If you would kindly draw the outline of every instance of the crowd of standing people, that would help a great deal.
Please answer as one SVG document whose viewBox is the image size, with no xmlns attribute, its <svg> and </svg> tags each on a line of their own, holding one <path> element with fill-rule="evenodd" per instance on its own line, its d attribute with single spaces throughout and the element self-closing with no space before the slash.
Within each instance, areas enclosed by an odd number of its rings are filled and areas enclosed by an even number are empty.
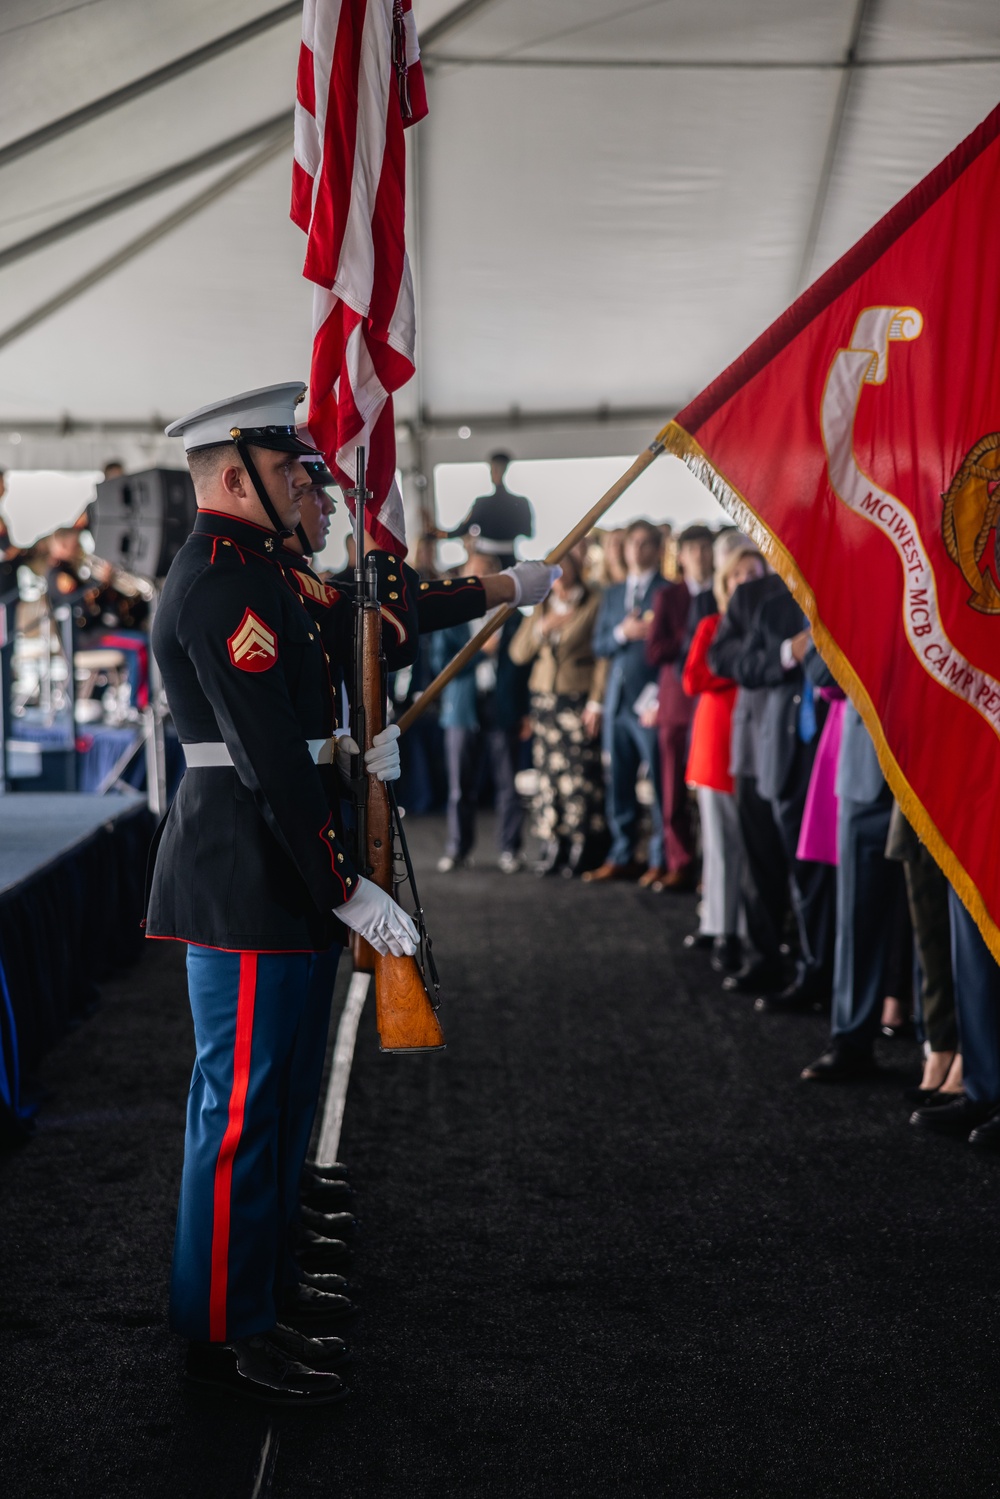
<svg viewBox="0 0 1000 1499">
<path fill-rule="evenodd" d="M 575 878 L 596 889 L 625 881 L 663 897 L 695 895 L 698 915 L 683 945 L 704 955 L 726 995 L 746 995 L 760 1014 L 830 1013 L 830 1037 L 822 1054 L 800 1070 L 802 1081 L 850 1084 L 876 1074 L 875 1040 L 915 1037 L 923 1044 L 924 1070 L 906 1096 L 913 1128 L 963 1137 L 979 1148 L 1000 1150 L 1000 970 L 969 914 L 893 799 L 868 728 L 817 649 L 806 616 L 752 539 L 734 528 L 694 524 L 681 531 L 638 518 L 619 530 L 595 532 L 569 554 L 549 598 L 525 617 L 510 619 L 442 694 L 440 717 L 447 768 L 448 843 L 437 868 L 446 874 L 472 864 L 477 808 L 494 790 L 500 871 Z M 515 535 L 531 535 L 530 507 L 502 487 L 507 455 L 494 455 L 494 494 L 469 514 L 497 525 L 511 558 Z M 469 547 L 466 571 L 481 576 L 508 558 L 474 522 L 455 529 Z M 477 632 L 480 621 L 438 634 L 424 666 L 423 685 Z M 531 767 L 530 824 L 537 852 L 527 865 L 518 772 Z M 431 544 L 423 552 L 425 576 L 433 573 Z"/>
</svg>

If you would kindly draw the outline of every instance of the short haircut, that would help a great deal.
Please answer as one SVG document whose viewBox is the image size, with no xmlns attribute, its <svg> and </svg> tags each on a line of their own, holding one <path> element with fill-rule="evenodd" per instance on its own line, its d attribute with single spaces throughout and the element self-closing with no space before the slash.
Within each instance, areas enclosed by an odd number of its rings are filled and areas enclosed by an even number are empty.
<svg viewBox="0 0 1000 1499">
<path fill-rule="evenodd" d="M 683 529 L 677 539 L 678 548 L 690 543 L 714 543 L 714 534 L 706 524 L 696 523 Z"/>
<path fill-rule="evenodd" d="M 498 450 L 489 455 L 489 464 L 500 463 L 506 467 L 511 463 L 512 459 L 510 454 L 502 450 Z"/>
<path fill-rule="evenodd" d="M 637 531 L 644 531 L 659 545 L 663 540 L 658 526 L 647 519 L 639 518 L 631 521 L 624 530 L 626 538 L 632 535 Z"/>
<path fill-rule="evenodd" d="M 224 467 L 230 464 L 241 464 L 239 453 L 234 443 L 226 442 L 189 450 L 186 455 L 188 466 L 196 486 L 211 479 Z"/>
</svg>

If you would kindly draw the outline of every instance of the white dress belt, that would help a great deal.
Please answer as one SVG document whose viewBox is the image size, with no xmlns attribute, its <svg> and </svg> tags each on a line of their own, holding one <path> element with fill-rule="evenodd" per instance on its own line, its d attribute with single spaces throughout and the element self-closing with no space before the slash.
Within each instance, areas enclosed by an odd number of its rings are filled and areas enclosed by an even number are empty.
<svg viewBox="0 0 1000 1499">
<path fill-rule="evenodd" d="M 232 767 L 234 763 L 230 752 L 225 742 L 207 742 L 182 745 L 187 768 L 223 768 Z M 311 757 L 316 764 L 332 763 L 334 738 L 320 738 L 305 741 Z"/>
</svg>

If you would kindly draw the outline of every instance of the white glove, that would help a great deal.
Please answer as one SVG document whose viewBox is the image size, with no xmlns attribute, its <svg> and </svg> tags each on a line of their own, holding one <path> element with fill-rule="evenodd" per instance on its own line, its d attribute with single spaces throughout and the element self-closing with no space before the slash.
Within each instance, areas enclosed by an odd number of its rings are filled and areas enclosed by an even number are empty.
<svg viewBox="0 0 1000 1499">
<path fill-rule="evenodd" d="M 366 752 L 364 759 L 365 770 L 384 782 L 397 779 L 400 775 L 400 760 L 398 742 L 400 731 L 398 725 L 393 724 L 374 736 L 372 748 Z M 341 734 L 335 741 L 335 764 L 338 772 L 345 781 L 349 781 L 351 772 L 351 758 L 359 753 L 359 747 L 352 737 Z"/>
<path fill-rule="evenodd" d="M 350 900 L 336 909 L 336 914 L 341 921 L 364 938 L 379 954 L 399 956 L 415 954 L 418 944 L 418 933 L 413 921 L 393 899 L 371 880 L 361 877 Z"/>
<path fill-rule="evenodd" d="M 520 605 L 534 605 L 542 602 L 548 594 L 554 582 L 563 573 L 559 565 L 551 566 L 542 561 L 522 561 L 509 568 L 503 569 L 502 574 L 512 578 L 515 588 L 514 608 Z"/>
<path fill-rule="evenodd" d="M 400 757 L 398 741 L 401 733 L 398 725 L 392 724 L 373 736 L 372 748 L 365 753 L 364 761 L 366 770 L 383 782 L 395 780 L 400 777 Z"/>
</svg>

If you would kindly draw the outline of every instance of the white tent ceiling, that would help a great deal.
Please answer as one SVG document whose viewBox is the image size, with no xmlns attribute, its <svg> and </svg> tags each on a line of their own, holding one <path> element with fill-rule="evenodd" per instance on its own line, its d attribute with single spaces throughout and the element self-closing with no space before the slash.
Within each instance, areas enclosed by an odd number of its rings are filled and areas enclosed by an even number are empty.
<svg viewBox="0 0 1000 1499">
<path fill-rule="evenodd" d="M 521 453 L 622 452 L 715 375 L 817 275 L 980 120 L 1000 98 L 1000 13 L 995 0 L 415 0 L 426 52 L 431 116 L 414 131 L 409 234 L 418 281 L 421 367 L 399 410 L 428 416 L 425 456 L 471 456 L 454 434 L 462 420 L 508 436 L 516 408 Z M 151 423 L 229 391 L 308 371 L 310 294 L 300 275 L 303 239 L 287 218 L 290 151 L 286 148 L 235 188 L 0 351 L 0 463 L 93 462 L 127 424 Z M 299 19 L 294 17 L 0 168 L 0 250 L 283 111 L 292 105 Z M 272 10 L 267 0 L 4 0 L 0 8 L 0 163 L 5 145 Z M 0 334 L 248 158 L 249 150 L 0 270 Z M 61 438 L 43 426 L 66 420 L 106 424 L 110 437 Z"/>
</svg>

